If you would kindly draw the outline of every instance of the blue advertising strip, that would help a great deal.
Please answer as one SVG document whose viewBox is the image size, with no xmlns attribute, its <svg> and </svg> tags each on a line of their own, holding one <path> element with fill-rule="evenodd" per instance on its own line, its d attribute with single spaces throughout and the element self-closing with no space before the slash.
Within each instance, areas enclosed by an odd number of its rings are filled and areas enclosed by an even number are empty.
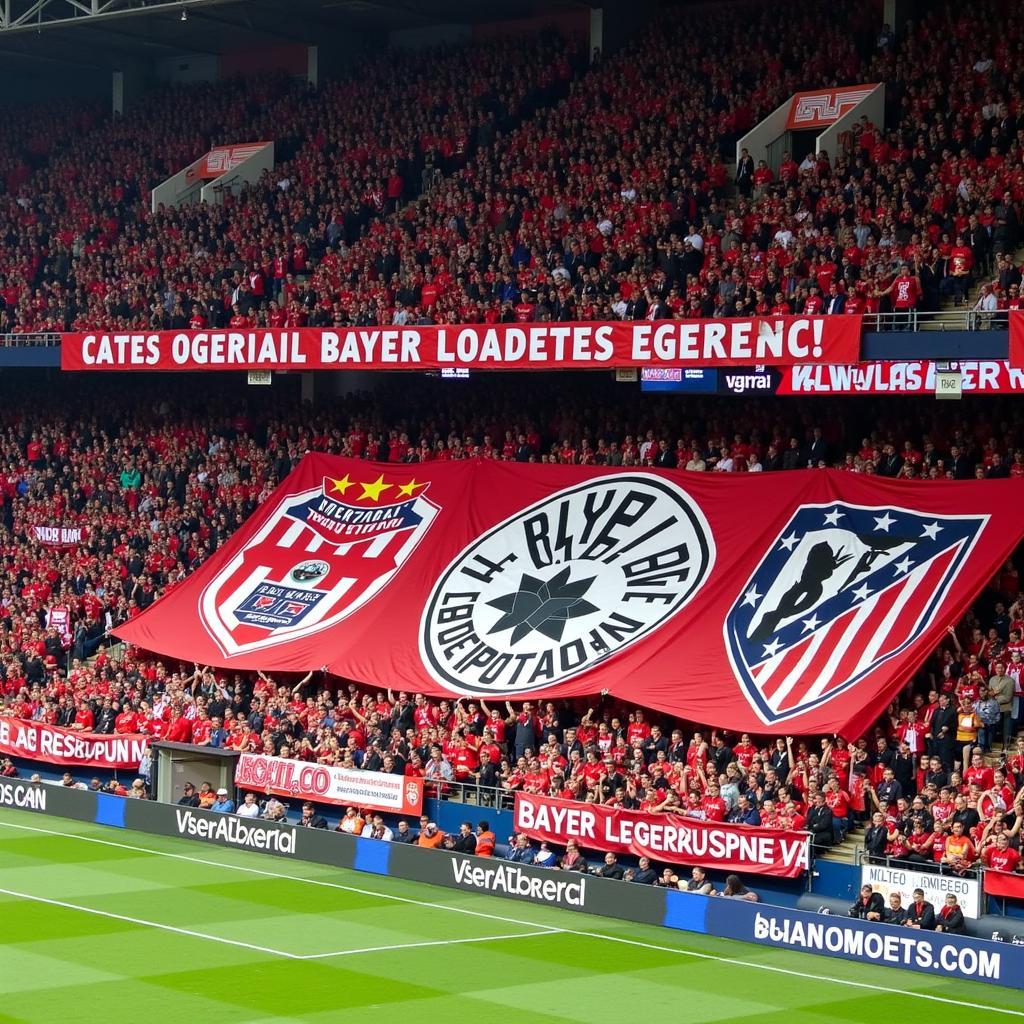
<svg viewBox="0 0 1024 1024">
<path fill-rule="evenodd" d="M 704 898 L 707 904 L 706 929 L 708 934 L 772 947 L 838 957 L 846 960 L 907 969 L 937 977 L 976 981 L 1024 990 L 1024 946 L 868 922 L 832 915 L 816 914 L 722 898 Z"/>
<path fill-rule="evenodd" d="M 97 809 L 94 823 L 121 828 L 126 828 L 125 820 L 127 799 L 111 794 L 97 793 Z"/>
<path fill-rule="evenodd" d="M 710 900 L 705 896 L 673 890 L 665 890 L 665 914 L 662 924 L 666 927 L 678 930 L 700 933 L 706 933 L 707 910 Z"/>
<path fill-rule="evenodd" d="M 390 858 L 391 844 L 371 839 L 357 838 L 355 840 L 355 853 L 354 866 L 355 870 L 382 875 L 388 875 Z"/>
</svg>

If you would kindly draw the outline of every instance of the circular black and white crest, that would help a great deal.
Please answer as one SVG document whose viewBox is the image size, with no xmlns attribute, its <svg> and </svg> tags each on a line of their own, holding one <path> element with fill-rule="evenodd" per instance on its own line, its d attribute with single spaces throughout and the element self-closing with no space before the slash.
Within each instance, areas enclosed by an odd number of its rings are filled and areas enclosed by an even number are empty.
<svg viewBox="0 0 1024 1024">
<path fill-rule="evenodd" d="M 715 557 L 713 537 L 701 510 L 682 487 L 656 476 L 622 474 L 601 477 L 561 491 L 513 515 L 467 546 L 448 566 L 433 588 L 421 619 L 420 652 L 425 666 L 436 682 L 457 693 L 513 697 L 566 682 L 641 640 L 682 610 L 708 579 Z"/>
<path fill-rule="evenodd" d="M 289 574 L 292 582 L 299 585 L 309 585 L 325 577 L 330 572 L 330 567 L 326 562 L 318 560 L 306 560 L 293 568 Z"/>
</svg>

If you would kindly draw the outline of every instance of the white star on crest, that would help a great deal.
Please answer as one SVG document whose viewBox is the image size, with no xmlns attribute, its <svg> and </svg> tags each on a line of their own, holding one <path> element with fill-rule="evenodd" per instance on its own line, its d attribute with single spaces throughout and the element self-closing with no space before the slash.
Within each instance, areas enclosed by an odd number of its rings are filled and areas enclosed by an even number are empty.
<svg viewBox="0 0 1024 1024">
<path fill-rule="evenodd" d="M 803 624 L 803 632 L 811 632 L 821 624 L 816 615 L 812 615 L 812 617 L 806 620 L 802 620 Z"/>
<path fill-rule="evenodd" d="M 824 516 L 824 523 L 831 525 L 838 525 L 838 520 L 846 515 L 838 510 L 839 509 L 834 509 Z"/>
<path fill-rule="evenodd" d="M 941 528 L 936 521 L 923 527 L 922 537 L 927 537 L 934 540 L 937 539 L 937 533 L 943 529 Z"/>
<path fill-rule="evenodd" d="M 912 565 L 911 560 L 906 555 L 901 562 L 895 564 L 894 568 L 895 568 L 897 576 L 909 572 Z"/>
<path fill-rule="evenodd" d="M 798 543 L 799 539 L 795 533 L 793 533 L 787 538 L 783 538 L 780 542 L 780 546 L 791 552 L 796 544 Z"/>
<path fill-rule="evenodd" d="M 875 529 L 883 531 L 888 533 L 890 527 L 896 520 L 886 511 L 882 517 L 873 517 L 876 524 Z"/>
<path fill-rule="evenodd" d="M 752 608 L 758 600 L 763 596 L 756 591 L 756 586 L 752 586 L 744 595 L 742 605 L 750 605 Z"/>
<path fill-rule="evenodd" d="M 776 639 L 771 642 L 771 643 L 764 645 L 764 656 L 769 657 L 773 657 L 783 645 L 781 642 Z"/>
<path fill-rule="evenodd" d="M 854 598 L 860 601 L 864 601 L 872 592 L 867 586 L 866 584 L 862 584 L 860 587 L 853 591 Z"/>
</svg>

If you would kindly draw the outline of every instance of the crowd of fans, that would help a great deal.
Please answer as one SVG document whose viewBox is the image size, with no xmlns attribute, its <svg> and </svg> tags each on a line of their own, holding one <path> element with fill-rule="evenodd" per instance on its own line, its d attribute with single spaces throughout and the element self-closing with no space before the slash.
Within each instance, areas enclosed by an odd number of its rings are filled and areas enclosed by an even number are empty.
<svg viewBox="0 0 1024 1024">
<path fill-rule="evenodd" d="M 933 309 L 944 296 L 961 303 L 974 280 L 990 281 L 986 310 L 1019 305 L 1020 270 L 1014 266 L 1024 185 L 1020 131 L 1022 29 L 992 0 L 964 12 L 953 3 L 939 5 L 898 39 L 878 43 L 870 7 L 839 7 L 823 26 L 818 6 L 804 0 L 780 18 L 762 4 L 736 5 L 692 18 L 671 7 L 615 56 L 587 61 L 583 45 L 548 35 L 417 55 L 391 53 L 365 58 L 349 77 L 310 91 L 279 77 L 154 92 L 120 119 L 48 108 L 13 115 L 0 133 L 0 332 L 96 328 L 178 328 L 643 318 L 761 313 Z M 747 156 L 731 171 L 736 142 L 748 128 L 799 89 L 877 81 L 886 83 L 887 127 L 861 120 L 845 151 L 783 162 L 776 173 Z M 217 143 L 249 141 L 275 138 L 278 164 L 257 183 L 219 205 L 149 210 L 151 188 Z"/>
<path fill-rule="evenodd" d="M 771 438 L 792 437 L 800 456 L 793 466 L 847 464 L 849 450 L 893 451 L 896 463 L 875 470 L 903 476 L 929 466 L 953 475 L 959 454 L 988 473 L 997 457 L 1012 465 L 1022 422 L 1012 404 L 993 400 L 955 407 L 905 400 L 729 404 L 715 399 L 638 405 L 635 392 L 600 378 L 534 378 L 499 376 L 471 388 L 420 376 L 321 408 L 270 402 L 264 407 L 229 398 L 208 383 L 163 381 L 164 399 L 154 404 L 146 381 L 98 384 L 86 394 L 46 382 L 46 401 L 29 387 L 0 413 L 1 492 L 0 677 L 3 713 L 84 731 L 132 733 L 424 777 L 431 792 L 457 796 L 458 785 L 537 793 L 714 820 L 809 830 L 816 848 L 832 846 L 859 820 L 875 816 L 866 838 L 871 856 L 942 861 L 954 870 L 970 869 L 980 857 L 1011 868 L 1020 830 L 1024 748 L 1013 741 L 1023 714 L 1020 677 L 1024 610 L 1017 570 L 1010 562 L 866 737 L 787 740 L 785 736 L 727 736 L 694 723 L 647 719 L 642 709 L 621 707 L 606 697 L 592 704 L 498 706 L 377 692 L 319 674 L 281 680 L 172 663 L 130 647 L 111 658 L 109 630 L 199 566 L 310 449 L 392 461 L 439 449 L 439 457 L 542 458 L 551 447 L 576 453 L 552 461 L 587 462 L 586 451 L 629 450 L 627 436 L 693 453 L 706 463 L 726 456 L 762 459 Z M 42 545 L 30 529 L 40 523 L 84 527 L 82 543 L 66 550 Z M 63 634 L 53 623 L 53 609 L 67 608 L 70 620 Z M 1005 763 L 992 765 L 975 753 L 999 750 Z M 522 436 L 526 453 L 493 442 Z M 73 393 L 76 411 L 57 418 L 41 409 L 70 408 Z"/>
<path fill-rule="evenodd" d="M 155 92 L 121 119 L 67 106 L 13 112 L 0 126 L 0 333 L 93 328 L 181 328 L 645 318 L 930 309 L 986 280 L 986 310 L 1019 305 L 1021 273 L 1014 265 L 1024 193 L 1021 28 L 992 0 L 970 10 L 940 4 L 900 38 L 877 41 L 869 8 L 839 7 L 823 25 L 817 5 L 801 0 L 783 18 L 760 4 L 689 20 L 670 9 L 609 59 L 551 34 L 426 54 L 367 57 L 349 77 L 310 91 L 281 76 Z M 1024 610 L 1017 571 L 1011 562 L 866 737 L 727 736 L 694 723 L 657 721 L 613 701 L 500 707 L 370 691 L 313 673 L 301 680 L 225 674 L 130 649 L 111 659 L 109 632 L 203 563 L 310 449 L 390 463 L 486 457 L 527 462 L 745 472 L 829 466 L 899 478 L 966 479 L 1024 475 L 1024 422 L 1013 405 L 901 406 L 645 403 L 603 381 L 566 377 L 480 383 L 469 393 L 419 378 L 314 409 L 276 399 L 259 408 L 207 385 L 121 384 L 26 386 L 0 410 L 0 712 L 83 731 L 132 733 L 423 777 L 435 793 L 463 784 L 809 832 L 817 849 L 837 843 L 859 819 L 869 819 L 868 854 L 968 872 L 978 863 L 1017 870 L 1024 778 L 1021 669 Z M 860 121 L 845 151 L 783 162 L 777 174 L 746 157 L 732 173 L 726 166 L 742 133 L 801 87 L 885 81 L 887 128 Z M 150 211 L 150 189 L 216 143 L 248 141 L 274 137 L 278 166 L 224 204 Z M 82 526 L 82 543 L 50 548 L 33 537 L 33 525 Z"/>
</svg>

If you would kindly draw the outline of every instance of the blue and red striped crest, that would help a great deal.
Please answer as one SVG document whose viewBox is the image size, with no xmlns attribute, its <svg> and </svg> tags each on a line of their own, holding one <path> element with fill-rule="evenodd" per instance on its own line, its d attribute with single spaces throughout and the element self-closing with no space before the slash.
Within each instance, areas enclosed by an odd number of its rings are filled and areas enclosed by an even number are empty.
<svg viewBox="0 0 1024 1024">
<path fill-rule="evenodd" d="M 726 647 L 733 669 L 752 707 L 766 724 L 779 723 L 833 700 L 884 667 L 886 662 L 906 649 L 933 621 L 945 594 L 958 575 L 988 516 L 933 516 L 891 506 L 864 507 L 838 502 L 800 507 L 774 541 L 742 589 L 724 621 Z"/>
</svg>

